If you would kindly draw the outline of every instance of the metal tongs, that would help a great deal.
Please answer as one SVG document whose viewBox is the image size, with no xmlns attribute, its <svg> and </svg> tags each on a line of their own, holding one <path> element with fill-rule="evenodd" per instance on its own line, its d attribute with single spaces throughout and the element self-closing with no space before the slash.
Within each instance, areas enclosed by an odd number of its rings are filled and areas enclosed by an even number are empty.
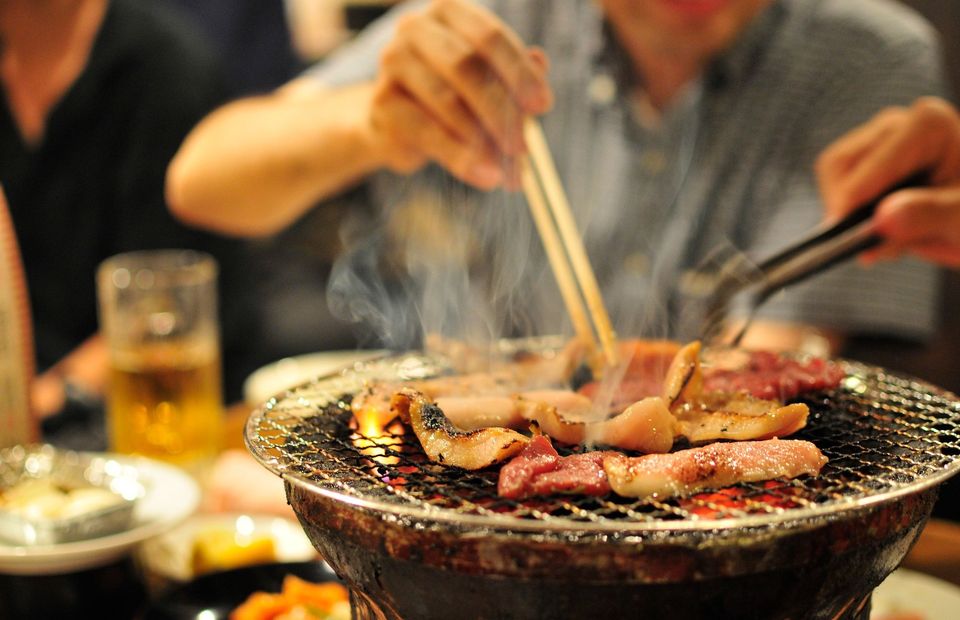
<svg viewBox="0 0 960 620">
<path fill-rule="evenodd" d="M 706 299 L 706 309 L 701 329 L 701 341 L 711 344 L 720 336 L 733 298 L 747 293 L 750 311 L 744 324 L 728 344 L 734 346 L 738 345 L 748 328 L 758 308 L 774 293 L 785 287 L 819 273 L 879 244 L 882 239 L 874 230 L 872 218 L 877 206 L 886 196 L 899 190 L 924 184 L 927 180 L 925 174 L 913 176 L 889 190 L 874 200 L 859 207 L 840 220 L 828 225 L 818 227 L 805 237 L 758 264 L 752 262 L 742 255 L 736 256 L 726 262 L 721 269 L 718 279 Z"/>
</svg>

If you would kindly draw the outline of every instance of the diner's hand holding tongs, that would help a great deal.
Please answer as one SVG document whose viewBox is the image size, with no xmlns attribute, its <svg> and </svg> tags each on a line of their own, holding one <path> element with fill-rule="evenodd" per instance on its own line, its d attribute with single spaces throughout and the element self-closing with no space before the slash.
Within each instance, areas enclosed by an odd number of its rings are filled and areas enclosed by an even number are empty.
<svg viewBox="0 0 960 620">
<path fill-rule="evenodd" d="M 924 173 L 913 176 L 871 201 L 852 211 L 840 220 L 819 226 L 806 236 L 758 264 L 741 255 L 732 258 L 724 265 L 716 282 L 707 298 L 706 309 L 701 329 L 701 340 L 706 343 L 716 343 L 723 337 L 732 300 L 742 294 L 748 295 L 749 314 L 731 339 L 721 344 L 738 345 L 748 328 L 757 309 L 774 293 L 783 288 L 821 272 L 879 244 L 883 239 L 875 232 L 872 217 L 879 203 L 889 194 L 902 189 L 925 184 L 928 176 Z"/>
</svg>

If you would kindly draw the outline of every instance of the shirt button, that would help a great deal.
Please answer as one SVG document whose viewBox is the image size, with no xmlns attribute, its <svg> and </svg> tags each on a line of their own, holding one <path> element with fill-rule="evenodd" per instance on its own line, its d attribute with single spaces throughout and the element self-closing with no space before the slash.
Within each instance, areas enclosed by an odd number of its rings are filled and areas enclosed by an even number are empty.
<svg viewBox="0 0 960 620">
<path fill-rule="evenodd" d="M 640 159 L 640 166 L 649 174 L 654 175 L 658 175 L 663 172 L 667 164 L 666 157 L 662 151 L 656 150 L 650 150 L 641 154 Z"/>
<path fill-rule="evenodd" d="M 591 100 L 596 104 L 607 105 L 613 102 L 616 96 L 617 90 L 617 86 L 614 80 L 609 74 L 602 73 L 593 77 L 588 86 L 588 94 Z"/>
<path fill-rule="evenodd" d="M 628 255 L 623 262 L 623 267 L 626 272 L 634 274 L 646 274 L 649 269 L 649 260 L 646 255 L 640 252 L 635 252 Z"/>
</svg>

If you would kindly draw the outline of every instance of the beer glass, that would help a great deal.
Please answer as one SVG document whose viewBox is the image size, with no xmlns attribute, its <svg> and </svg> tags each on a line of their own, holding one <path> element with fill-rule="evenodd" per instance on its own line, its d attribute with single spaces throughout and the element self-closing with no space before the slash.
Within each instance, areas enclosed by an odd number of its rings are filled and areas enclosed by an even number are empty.
<svg viewBox="0 0 960 620">
<path fill-rule="evenodd" d="M 152 250 L 115 255 L 100 264 L 97 275 L 100 327 L 108 345 L 110 362 L 110 381 L 107 396 L 107 425 L 111 449 L 116 452 L 142 455 L 167 461 L 198 473 L 217 453 L 222 432 L 223 414 L 216 286 L 217 266 L 215 259 L 207 254 L 185 250 Z"/>
</svg>

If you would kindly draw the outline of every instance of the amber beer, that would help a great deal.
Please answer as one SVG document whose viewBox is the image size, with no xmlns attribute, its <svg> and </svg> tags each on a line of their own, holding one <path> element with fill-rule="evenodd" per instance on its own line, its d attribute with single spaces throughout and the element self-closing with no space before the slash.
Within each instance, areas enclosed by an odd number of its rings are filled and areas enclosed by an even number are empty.
<svg viewBox="0 0 960 620">
<path fill-rule="evenodd" d="M 215 347 L 207 346 L 157 345 L 140 350 L 116 351 L 111 370 L 108 406 L 109 431 L 113 449 L 119 452 L 137 454 L 168 461 L 189 468 L 211 461 L 219 450 L 222 431 L 222 412 L 220 360 Z"/>
<path fill-rule="evenodd" d="M 107 395 L 107 422 L 111 450 L 165 460 L 201 475 L 217 453 L 222 435 L 222 405 L 219 336 L 216 297 L 217 264 L 211 256 L 198 252 L 179 250 L 156 250 L 121 254 L 105 260 L 98 270 L 98 294 L 101 328 L 108 343 L 111 371 Z"/>
</svg>

